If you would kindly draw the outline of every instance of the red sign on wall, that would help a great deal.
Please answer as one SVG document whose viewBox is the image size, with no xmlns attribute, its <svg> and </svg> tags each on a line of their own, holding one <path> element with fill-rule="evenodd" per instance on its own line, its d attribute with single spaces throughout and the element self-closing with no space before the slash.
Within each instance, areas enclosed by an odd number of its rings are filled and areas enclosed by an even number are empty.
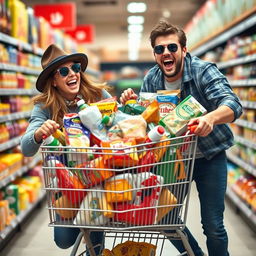
<svg viewBox="0 0 256 256">
<path fill-rule="evenodd" d="M 54 4 L 48 4 L 36 5 L 34 6 L 34 10 L 35 16 L 41 16 L 45 18 L 50 23 L 53 28 L 70 29 L 74 29 L 76 26 L 76 7 L 75 3 L 71 2 L 66 2 L 68 3 Z"/>
<path fill-rule="evenodd" d="M 73 30 L 66 30 L 65 32 L 73 37 L 79 43 L 93 43 L 94 41 L 95 33 L 95 29 L 93 25 L 79 25 Z"/>
</svg>

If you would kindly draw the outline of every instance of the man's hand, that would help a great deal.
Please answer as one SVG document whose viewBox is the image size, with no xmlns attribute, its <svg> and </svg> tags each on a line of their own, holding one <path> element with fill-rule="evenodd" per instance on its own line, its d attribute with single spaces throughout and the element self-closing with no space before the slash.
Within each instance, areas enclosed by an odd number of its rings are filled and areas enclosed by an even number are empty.
<svg viewBox="0 0 256 256">
<path fill-rule="evenodd" d="M 123 104 L 124 105 L 126 101 L 130 100 L 131 99 L 137 99 L 138 97 L 136 93 L 135 95 L 135 92 L 130 88 L 126 89 L 121 95 L 120 100 L 121 104 Z"/>
<path fill-rule="evenodd" d="M 46 120 L 41 126 L 41 127 L 36 130 L 34 134 L 34 137 L 37 143 L 39 143 L 43 140 L 43 136 L 45 136 L 47 137 L 51 135 L 59 128 L 59 124 L 52 120 Z"/>
<path fill-rule="evenodd" d="M 208 135 L 212 132 L 214 124 L 213 123 L 211 119 L 207 118 L 207 115 L 192 119 L 188 122 L 188 126 L 195 125 L 197 126 L 193 133 L 196 135 L 204 137 Z"/>
</svg>

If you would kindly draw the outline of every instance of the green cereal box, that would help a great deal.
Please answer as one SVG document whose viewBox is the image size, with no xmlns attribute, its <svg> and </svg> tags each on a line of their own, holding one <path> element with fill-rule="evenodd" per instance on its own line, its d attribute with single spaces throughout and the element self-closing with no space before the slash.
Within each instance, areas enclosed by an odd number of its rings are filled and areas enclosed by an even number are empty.
<svg viewBox="0 0 256 256">
<path fill-rule="evenodd" d="M 170 136 L 179 136 L 185 133 L 187 128 L 186 126 L 188 122 L 190 119 L 204 115 L 207 111 L 206 110 L 193 96 L 190 95 L 183 100 L 183 101 L 178 104 L 176 108 L 172 110 L 169 114 L 162 118 L 159 122 L 159 124 L 165 127 L 167 131 L 172 135 Z"/>
</svg>

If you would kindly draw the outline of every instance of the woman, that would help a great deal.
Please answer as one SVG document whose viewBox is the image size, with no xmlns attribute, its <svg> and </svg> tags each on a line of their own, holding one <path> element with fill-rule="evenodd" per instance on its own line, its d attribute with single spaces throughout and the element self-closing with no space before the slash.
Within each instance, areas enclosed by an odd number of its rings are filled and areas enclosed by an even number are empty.
<svg viewBox="0 0 256 256">
<path fill-rule="evenodd" d="M 33 98 L 34 106 L 26 133 L 21 140 L 21 147 L 22 151 L 25 156 L 32 156 L 37 153 L 43 140 L 43 136 L 48 136 L 54 133 L 58 128 L 62 128 L 63 124 L 63 118 L 65 113 L 78 113 L 78 108 L 76 104 L 77 100 L 82 98 L 88 103 L 95 102 L 112 96 L 103 88 L 107 88 L 103 85 L 97 85 L 88 81 L 84 73 L 86 69 L 88 62 L 87 56 L 82 53 L 67 54 L 55 45 L 50 45 L 43 54 L 41 62 L 43 69 L 38 78 L 36 84 L 36 88 L 41 93 Z M 73 245 L 81 229 L 76 228 L 54 227 L 54 239 L 56 244 L 63 249 L 68 248 Z M 92 232 L 90 236 L 93 245 L 102 244 L 103 240 L 103 232 Z M 96 247 L 96 255 L 100 254 L 100 248 Z"/>
</svg>

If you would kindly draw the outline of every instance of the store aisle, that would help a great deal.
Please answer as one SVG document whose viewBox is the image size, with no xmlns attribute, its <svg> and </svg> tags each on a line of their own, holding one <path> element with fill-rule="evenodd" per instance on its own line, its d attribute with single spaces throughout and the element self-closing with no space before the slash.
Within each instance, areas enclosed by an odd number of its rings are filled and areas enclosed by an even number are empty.
<svg viewBox="0 0 256 256">
<path fill-rule="evenodd" d="M 2 256 L 43 256 L 47 255 L 56 256 L 69 256 L 69 250 L 62 250 L 56 247 L 53 240 L 52 228 L 47 226 L 48 224 L 48 213 L 44 205 L 41 209 L 37 210 L 36 214 L 33 214 L 32 221 L 29 221 L 26 228 L 25 228 L 19 233 L 16 236 L 0 254 Z M 225 219 L 226 227 L 229 233 L 229 238 L 230 242 L 229 249 L 231 256 L 254 256 L 256 249 L 256 234 L 245 224 L 240 216 L 236 215 L 234 211 L 227 202 L 226 206 Z M 188 218 L 188 225 L 203 248 L 206 252 L 205 243 L 205 239 L 202 233 L 201 226 L 199 219 L 199 214 L 198 201 L 194 185 L 191 194 Z M 177 251 L 172 247 L 168 241 L 165 244 L 165 252 L 162 256 L 178 255 Z M 105 247 L 110 248 L 109 242 Z"/>
</svg>

